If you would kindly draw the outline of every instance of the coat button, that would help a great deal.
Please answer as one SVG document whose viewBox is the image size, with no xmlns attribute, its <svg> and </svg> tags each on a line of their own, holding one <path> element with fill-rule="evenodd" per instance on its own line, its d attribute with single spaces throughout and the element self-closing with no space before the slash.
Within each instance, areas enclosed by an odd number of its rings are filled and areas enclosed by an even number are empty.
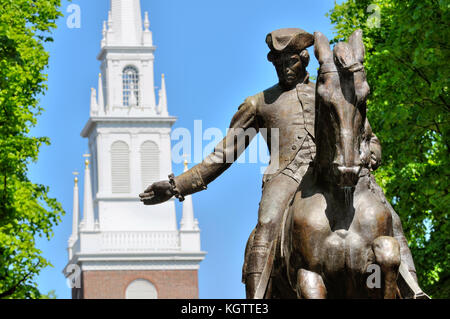
<svg viewBox="0 0 450 319">
<path fill-rule="evenodd" d="M 292 150 L 296 150 L 297 148 L 297 146 L 296 145 L 292 145 Z"/>
<path fill-rule="evenodd" d="M 300 141 L 301 137 L 300 134 L 299 136 L 298 134 L 297 139 L 299 139 Z"/>
</svg>

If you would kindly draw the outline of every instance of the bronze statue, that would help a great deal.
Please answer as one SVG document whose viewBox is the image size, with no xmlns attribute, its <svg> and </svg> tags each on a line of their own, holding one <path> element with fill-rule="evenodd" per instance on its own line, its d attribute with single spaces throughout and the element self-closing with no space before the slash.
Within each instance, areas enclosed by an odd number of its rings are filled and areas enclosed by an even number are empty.
<svg viewBox="0 0 450 319">
<path fill-rule="evenodd" d="M 301 298 L 394 298 L 399 294 L 397 280 L 401 259 L 399 242 L 394 238 L 392 214 L 377 192 L 370 177 L 370 147 L 372 132 L 366 116 L 366 102 L 369 90 L 363 66 L 364 50 L 361 31 L 357 30 L 350 37 L 348 43 L 339 42 L 331 52 L 328 39 L 319 32 L 315 33 L 315 54 L 320 64 L 316 94 L 316 155 L 302 181 L 287 215 L 278 241 L 279 247 L 271 288 L 272 297 L 288 297 L 294 293 Z M 367 286 L 368 267 L 375 264 L 379 266 L 383 280 L 378 290 Z"/>
<path fill-rule="evenodd" d="M 378 140 L 371 130 L 365 115 L 365 101 L 368 91 L 368 86 L 363 75 L 362 60 L 357 64 L 349 66 L 353 52 L 342 44 L 335 49 L 344 51 L 335 56 L 343 59 L 339 67 L 347 68 L 343 73 L 350 78 L 354 77 L 361 80 L 352 87 L 349 79 L 342 87 L 337 81 L 335 86 L 326 86 L 319 81 L 327 76 L 339 79 L 340 73 L 335 72 L 336 66 L 327 60 L 322 65 L 316 94 L 316 85 L 310 81 L 306 68 L 309 62 L 309 55 L 306 49 L 314 43 L 314 36 L 301 29 L 291 28 L 273 31 L 267 35 L 266 42 L 270 49 L 268 60 L 274 64 L 279 78 L 279 83 L 266 90 L 246 99 L 244 103 L 239 107 L 230 124 L 230 129 L 242 129 L 235 140 L 236 133 L 230 130 L 225 138 L 218 144 L 213 152 L 199 164 L 177 177 L 170 175 L 168 181 L 160 181 L 149 186 L 140 196 L 145 205 L 151 205 L 163 202 L 174 196 L 181 200 L 187 195 L 203 190 L 235 161 L 249 143 L 254 134 L 246 134 L 247 130 L 279 128 L 279 144 L 276 152 L 272 152 L 270 164 L 263 178 L 262 194 L 258 214 L 258 222 L 248 241 L 243 269 L 243 280 L 246 285 L 247 298 L 292 297 L 292 294 L 280 292 L 284 289 L 295 288 L 302 297 L 323 297 L 323 294 L 308 294 L 284 279 L 277 280 L 274 276 L 281 268 L 273 265 L 275 253 L 280 246 L 280 232 L 287 209 L 297 191 L 296 200 L 289 216 L 301 214 L 309 215 L 310 206 L 303 206 L 298 194 L 311 194 L 317 191 L 317 186 L 311 182 L 312 162 L 318 164 L 318 160 L 334 158 L 338 148 L 333 149 L 337 140 L 323 138 L 330 136 L 336 137 L 337 132 L 330 125 L 331 121 L 325 122 L 324 116 L 330 118 L 330 114 L 319 116 L 319 121 L 314 120 L 317 112 L 316 105 L 324 104 L 324 98 L 334 97 L 333 93 L 345 90 L 340 102 L 351 96 L 358 96 L 357 106 L 347 102 L 349 106 L 359 107 L 358 120 L 362 122 L 363 135 L 352 134 L 352 143 L 348 143 L 338 150 L 349 153 L 354 161 L 350 167 L 344 162 L 334 167 L 341 184 L 332 187 L 345 186 L 351 188 L 358 179 L 360 172 L 364 172 L 369 177 L 369 171 L 377 168 L 381 161 L 381 148 Z M 379 240 L 380 245 L 397 244 L 402 262 L 407 266 L 407 274 L 416 281 L 414 265 L 398 217 L 385 200 L 383 195 L 378 198 L 385 213 L 386 222 L 383 234 L 395 235 L 398 241 Z M 345 215 L 343 220 L 336 216 L 332 223 L 333 230 L 339 230 L 341 226 L 349 226 L 350 215 Z M 325 58 L 325 49 L 316 47 L 316 54 L 320 60 Z M 356 164 L 356 153 L 363 150 L 363 159 Z M 318 137 L 326 142 L 321 144 L 316 157 L 316 145 Z M 343 196 L 332 200 L 337 205 L 342 205 Z M 305 232 L 315 224 L 304 223 L 295 226 L 305 225 Z M 268 145 L 273 142 L 270 133 L 265 138 Z M 364 138 L 361 149 L 355 141 Z M 330 290 L 328 297 L 336 296 Z M 304 184 L 311 188 L 303 191 Z M 392 297 L 392 293 L 389 289 L 387 297 Z M 320 101 L 314 101 L 317 94 Z M 296 270 L 300 269 L 309 270 L 298 266 Z M 383 193 L 377 188 L 377 194 Z M 305 173 L 308 179 L 304 179 Z"/>
</svg>

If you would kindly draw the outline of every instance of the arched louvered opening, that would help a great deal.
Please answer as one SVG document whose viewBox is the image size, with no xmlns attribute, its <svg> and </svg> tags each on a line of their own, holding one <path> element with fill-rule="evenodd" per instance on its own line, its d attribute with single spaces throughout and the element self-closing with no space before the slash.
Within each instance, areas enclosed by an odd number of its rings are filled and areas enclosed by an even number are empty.
<svg viewBox="0 0 450 319">
<path fill-rule="evenodd" d="M 131 66 L 127 66 L 123 71 L 122 77 L 123 81 L 123 106 L 139 106 L 139 76 L 138 71 L 135 67 Z"/>
<path fill-rule="evenodd" d="M 129 148 L 126 142 L 120 141 L 112 143 L 111 150 L 112 190 L 112 193 L 130 193 L 130 178 L 129 173 L 130 169 L 129 164 Z"/>
<path fill-rule="evenodd" d="M 141 149 L 141 174 L 142 178 L 143 188 L 144 189 L 151 184 L 159 180 L 160 173 L 159 160 L 159 149 L 156 143 L 151 141 L 147 141 L 142 144 Z"/>
<path fill-rule="evenodd" d="M 157 299 L 157 291 L 155 287 L 150 281 L 143 279 L 137 279 L 130 283 L 126 289 L 125 296 L 126 299 Z"/>
</svg>

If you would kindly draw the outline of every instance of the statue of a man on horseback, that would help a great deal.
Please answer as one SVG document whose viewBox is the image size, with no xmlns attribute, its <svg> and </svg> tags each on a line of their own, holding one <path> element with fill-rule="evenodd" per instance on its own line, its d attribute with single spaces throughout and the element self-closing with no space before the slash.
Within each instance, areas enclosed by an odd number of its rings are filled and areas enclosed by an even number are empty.
<svg viewBox="0 0 450 319">
<path fill-rule="evenodd" d="M 301 234 L 314 234 L 315 221 L 295 222 L 298 216 L 313 218 L 316 203 L 304 204 L 302 194 L 320 192 L 314 182 L 320 176 L 338 180 L 338 184 L 329 183 L 329 187 L 342 189 L 343 197 L 335 196 L 331 202 L 326 202 L 320 229 L 328 227 L 331 232 L 340 238 L 353 238 L 354 234 L 350 230 L 352 217 L 367 216 L 352 210 L 354 200 L 365 202 L 367 198 L 354 197 L 352 192 L 363 174 L 374 184 L 372 194 L 383 213 L 381 217 L 385 220 L 383 225 L 372 225 L 375 220 L 370 220 L 368 227 L 378 227 L 384 229 L 376 234 L 381 236 L 364 241 L 366 264 L 357 266 L 360 273 L 366 270 L 368 261 L 380 264 L 384 275 L 396 276 L 401 260 L 406 278 L 405 282 L 410 286 L 416 284 L 415 268 L 397 215 L 386 201 L 382 192 L 374 182 L 370 171 L 377 168 L 381 161 L 381 147 L 365 116 L 365 102 L 369 89 L 365 77 L 362 61 L 364 49 L 358 32 L 348 46 L 341 44 L 336 46 L 334 56 L 324 48 L 323 39 L 318 32 L 315 37 L 301 29 L 291 28 L 273 31 L 267 35 L 266 42 L 270 49 L 268 60 L 274 64 L 280 82 L 268 89 L 246 99 L 232 119 L 228 134 L 205 160 L 179 176 L 169 176 L 170 180 L 157 182 L 149 186 L 140 196 L 145 205 L 158 204 L 175 196 L 181 200 L 184 196 L 206 189 L 207 185 L 225 171 L 240 155 L 250 142 L 245 130 L 278 129 L 278 141 L 269 134 L 264 137 L 269 145 L 278 142 L 275 152 L 271 146 L 271 161 L 263 179 L 262 196 L 258 212 L 258 224 L 250 236 L 246 250 L 243 271 L 243 280 L 246 285 L 247 298 L 290 297 L 318 298 L 338 296 L 331 288 L 327 291 L 329 276 L 325 276 L 317 270 L 326 267 L 342 270 L 341 265 L 317 263 L 316 259 L 324 256 L 311 256 L 310 252 L 322 249 L 334 256 L 333 262 L 338 263 L 352 257 L 347 251 L 337 253 L 330 247 L 334 245 L 322 240 L 322 247 L 304 247 L 308 243 L 292 238 Z M 310 81 L 306 70 L 310 57 L 306 49 L 319 39 L 320 46 L 315 45 L 315 52 L 321 66 L 317 85 Z M 384 263 L 386 248 L 388 253 L 398 258 L 390 264 Z M 316 283 L 309 289 L 303 289 L 299 282 Z M 335 109 L 317 108 L 323 104 L 335 105 Z M 343 124 L 350 117 L 357 125 Z M 350 213 L 338 209 L 343 202 Z M 383 297 L 393 297 L 391 288 Z M 321 143 L 317 147 L 317 153 L 321 155 L 316 157 L 316 144 L 320 136 Z M 232 129 L 239 129 L 244 133 L 236 135 Z M 333 79 L 335 86 L 329 86 L 329 77 Z M 350 290 L 358 291 L 359 287 L 348 286 Z M 324 167 L 332 168 L 325 173 L 321 171 Z M 282 289 L 290 289 L 292 293 L 284 293 Z M 356 293 L 345 297 L 366 295 Z M 395 268 L 394 272 L 386 272 L 388 268 Z M 362 253 L 353 253 L 360 259 Z M 326 294 L 312 291 L 324 290 Z M 289 258 L 285 258 L 285 251 L 289 253 Z M 351 252 L 356 247 L 349 245 Z M 333 204 L 331 212 L 327 206 Z M 284 231 L 292 231 L 288 236 Z M 338 84 L 344 80 L 346 85 Z M 340 107 L 344 102 L 346 109 Z M 342 271 L 333 273 L 342 275 Z M 304 262 L 311 262 L 306 267 Z M 364 249 L 358 246 L 357 251 Z"/>
</svg>

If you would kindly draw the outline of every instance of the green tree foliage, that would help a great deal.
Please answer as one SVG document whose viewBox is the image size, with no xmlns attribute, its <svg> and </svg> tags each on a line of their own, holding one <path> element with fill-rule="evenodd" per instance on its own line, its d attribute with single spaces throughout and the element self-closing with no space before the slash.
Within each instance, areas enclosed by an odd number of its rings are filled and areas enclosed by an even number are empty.
<svg viewBox="0 0 450 319">
<path fill-rule="evenodd" d="M 41 294 L 40 299 L 57 299 L 57 294 L 56 296 L 55 290 L 51 290 L 46 294 Z"/>
<path fill-rule="evenodd" d="M 450 0 L 347 0 L 340 4 L 336 4 L 329 15 L 337 33 L 334 42 L 345 40 L 357 27 L 363 30 L 366 49 L 365 65 L 372 93 L 368 102 L 368 117 L 383 146 L 383 164 L 376 173 L 376 177 L 401 219 L 416 265 L 419 281 L 424 291 L 435 297 L 450 298 L 450 273 L 449 269 L 450 253 L 450 229 L 448 213 L 450 207 L 449 188 L 450 173 L 449 160 L 450 100 L 448 95 L 449 79 Z"/>
<path fill-rule="evenodd" d="M 35 278 L 42 268 L 49 265 L 48 261 L 41 256 L 41 251 L 35 247 L 35 236 L 46 236 L 49 240 L 52 235 L 52 227 L 58 223 L 63 212 L 61 205 L 54 199 L 48 197 L 48 187 L 32 183 L 27 177 L 27 166 L 38 158 L 38 152 L 41 144 L 49 144 L 49 138 L 30 136 L 30 128 L 36 125 L 36 118 L 43 110 L 38 104 L 38 96 L 46 91 L 46 76 L 43 72 L 48 63 L 48 54 L 45 50 L 43 44 L 51 40 L 50 31 L 56 27 L 55 21 L 61 14 L 58 10 L 61 0 L 0 0 L 0 171 L 0 298 L 37 298 L 41 297 L 35 282 Z"/>
</svg>

